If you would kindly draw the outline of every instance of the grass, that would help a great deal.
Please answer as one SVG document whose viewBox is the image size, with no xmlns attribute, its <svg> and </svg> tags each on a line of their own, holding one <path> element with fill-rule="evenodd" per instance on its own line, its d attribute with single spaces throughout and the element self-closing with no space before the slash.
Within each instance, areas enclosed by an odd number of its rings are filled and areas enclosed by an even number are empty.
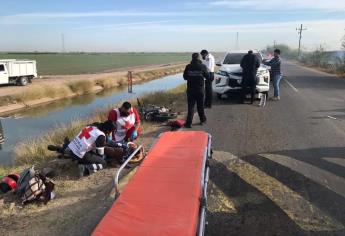
<svg viewBox="0 0 345 236">
<path fill-rule="evenodd" d="M 111 77 L 97 80 L 96 83 L 96 84 L 100 86 L 104 89 L 109 89 L 115 87 L 119 87 L 125 85 L 127 82 L 127 77 L 125 76 L 121 76 L 123 77 Z"/>
<path fill-rule="evenodd" d="M 27 102 L 38 99 L 45 98 L 54 98 L 67 97 L 72 95 L 73 93 L 72 89 L 68 87 L 64 86 L 55 87 L 49 86 L 34 86 L 29 89 L 28 89 L 24 92 L 13 96 L 15 101 L 20 102 Z"/>
<path fill-rule="evenodd" d="M 57 145 L 61 145 L 65 137 L 69 137 L 71 139 L 86 125 L 94 122 L 98 122 L 106 120 L 108 111 L 111 109 L 109 107 L 108 109 L 96 111 L 94 114 L 87 119 L 83 120 L 76 120 L 69 124 L 60 126 L 41 137 L 35 139 L 24 141 L 15 148 L 15 167 L 4 167 L 0 166 L 0 176 L 16 171 L 21 170 L 28 166 L 34 165 L 41 167 L 49 161 L 54 159 L 56 155 L 46 149 L 49 144 Z M 167 106 L 172 108 L 177 112 L 185 111 L 186 101 L 186 97 L 185 92 L 187 86 L 183 85 L 171 90 L 148 94 L 141 98 L 144 104 L 153 104 L 163 106 Z M 148 132 L 152 129 L 152 124 L 148 122 L 142 122 L 143 133 Z M 112 106 L 116 107 L 117 105 Z"/>
<path fill-rule="evenodd" d="M 75 74 L 96 73 L 108 70 L 137 66 L 159 64 L 165 64 L 190 60 L 190 53 L 54 53 L 25 53 L 0 53 L 0 59 L 25 59 L 36 60 L 38 69 L 39 75 L 66 75 Z"/>
<path fill-rule="evenodd" d="M 69 83 L 68 86 L 71 90 L 74 93 L 78 95 L 88 94 L 89 93 L 93 91 L 95 84 L 89 80 L 79 80 L 81 81 L 77 81 Z"/>
<path fill-rule="evenodd" d="M 104 89 L 109 89 L 115 87 L 119 87 L 127 84 L 127 76 L 119 76 L 117 77 L 108 77 L 96 80 L 81 80 L 59 85 L 60 86 L 44 86 L 34 85 L 34 84 L 26 89 L 25 92 L 11 96 L 1 97 L 0 106 L 16 103 L 26 103 L 30 101 L 45 98 L 52 98 L 56 99 L 65 98 L 71 96 L 87 94 L 93 92 L 96 85 L 100 86 Z M 184 68 L 184 66 L 176 66 L 167 68 L 154 70 L 150 71 L 146 71 L 134 73 L 134 82 L 150 80 L 162 77 L 166 75 L 180 73 Z"/>
<path fill-rule="evenodd" d="M 167 92 L 162 91 L 149 94 L 141 99 L 142 103 L 147 105 L 148 104 L 154 104 L 160 106 L 165 106 L 174 108 L 174 111 L 179 112 L 185 111 L 186 101 L 186 92 L 185 94 L 186 89 L 186 85 L 183 85 L 171 90 Z"/>
</svg>

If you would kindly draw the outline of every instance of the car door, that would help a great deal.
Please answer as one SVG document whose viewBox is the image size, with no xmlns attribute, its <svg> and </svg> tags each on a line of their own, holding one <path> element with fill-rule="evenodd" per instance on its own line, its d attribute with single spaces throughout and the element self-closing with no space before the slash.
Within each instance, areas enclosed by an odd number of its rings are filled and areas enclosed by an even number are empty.
<svg viewBox="0 0 345 236">
<path fill-rule="evenodd" d="M 5 66 L 5 65 L 0 63 L 0 84 L 8 84 L 9 80 L 8 79 L 8 72 Z"/>
</svg>

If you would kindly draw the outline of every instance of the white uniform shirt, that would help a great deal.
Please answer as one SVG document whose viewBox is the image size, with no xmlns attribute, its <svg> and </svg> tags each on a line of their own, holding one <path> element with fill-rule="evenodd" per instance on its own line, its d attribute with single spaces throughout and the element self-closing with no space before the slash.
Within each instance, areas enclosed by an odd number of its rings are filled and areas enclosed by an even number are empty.
<svg viewBox="0 0 345 236">
<path fill-rule="evenodd" d="M 114 109 L 117 115 L 117 119 L 115 123 L 116 125 L 116 131 L 114 135 L 115 137 L 115 141 L 121 141 L 125 139 L 127 132 L 130 128 L 134 127 L 134 126 L 136 122 L 136 117 L 135 113 L 132 108 L 130 112 L 129 116 L 125 117 L 121 117 L 119 109 Z"/>
<path fill-rule="evenodd" d="M 77 156 L 82 159 L 86 153 L 94 149 L 95 147 L 95 143 L 98 137 L 101 135 L 105 136 L 105 134 L 96 127 L 94 126 L 88 126 L 82 130 L 68 146 L 71 151 Z"/>
<path fill-rule="evenodd" d="M 206 65 L 207 69 L 208 67 L 209 72 L 213 72 L 212 73 L 214 72 L 215 64 L 215 59 L 213 55 L 209 53 L 206 57 L 204 61 L 203 59 L 203 64 Z"/>
</svg>

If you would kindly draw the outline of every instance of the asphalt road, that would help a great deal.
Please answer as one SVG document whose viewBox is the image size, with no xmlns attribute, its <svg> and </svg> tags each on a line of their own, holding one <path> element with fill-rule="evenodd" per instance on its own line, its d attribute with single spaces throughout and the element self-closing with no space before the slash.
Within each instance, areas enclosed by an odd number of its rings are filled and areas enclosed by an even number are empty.
<svg viewBox="0 0 345 236">
<path fill-rule="evenodd" d="M 195 129 L 203 129 L 212 134 L 215 153 L 212 163 L 208 220 L 206 235 L 345 235 L 345 95 L 345 80 L 284 61 L 283 71 L 286 78 L 281 82 L 281 101 L 277 102 L 270 101 L 265 108 L 247 104 L 239 104 L 232 98 L 222 101 L 216 101 L 212 109 L 207 111 L 208 123 L 202 127 L 195 126 Z"/>
</svg>

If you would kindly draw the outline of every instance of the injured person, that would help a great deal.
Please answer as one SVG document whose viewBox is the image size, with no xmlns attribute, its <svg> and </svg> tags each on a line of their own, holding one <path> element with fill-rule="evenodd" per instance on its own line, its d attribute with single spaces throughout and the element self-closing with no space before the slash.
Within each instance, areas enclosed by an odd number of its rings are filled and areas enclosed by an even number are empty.
<svg viewBox="0 0 345 236">
<path fill-rule="evenodd" d="M 117 163 L 122 164 L 136 151 L 138 147 L 135 143 L 131 142 L 116 142 L 110 141 L 112 142 L 108 142 L 107 146 L 105 148 L 106 161 L 111 161 L 115 160 Z M 129 164 L 134 164 L 140 162 L 145 156 L 144 150 L 142 147 L 129 162 Z"/>
</svg>

